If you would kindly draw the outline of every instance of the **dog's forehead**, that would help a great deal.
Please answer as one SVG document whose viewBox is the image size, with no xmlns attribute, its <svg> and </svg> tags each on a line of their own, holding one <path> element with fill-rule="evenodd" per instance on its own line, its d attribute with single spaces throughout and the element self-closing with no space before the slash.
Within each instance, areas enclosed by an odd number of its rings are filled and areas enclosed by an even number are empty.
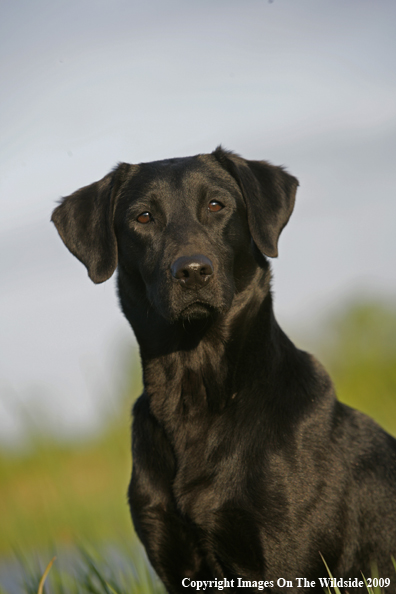
<svg viewBox="0 0 396 594">
<path fill-rule="evenodd" d="M 238 185 L 229 173 L 225 171 L 212 155 L 205 154 L 191 157 L 175 158 L 152 162 L 139 164 L 138 169 L 134 182 L 139 187 L 140 193 L 151 194 L 160 194 L 167 191 L 176 192 L 182 195 L 188 193 L 199 192 L 212 189 L 222 189 L 234 192 L 238 190 Z"/>
</svg>

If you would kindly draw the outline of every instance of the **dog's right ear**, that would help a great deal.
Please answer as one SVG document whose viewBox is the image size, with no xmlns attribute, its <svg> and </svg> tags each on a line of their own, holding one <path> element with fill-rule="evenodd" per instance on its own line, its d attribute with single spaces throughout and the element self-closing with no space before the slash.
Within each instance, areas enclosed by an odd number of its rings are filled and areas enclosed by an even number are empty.
<svg viewBox="0 0 396 594">
<path fill-rule="evenodd" d="M 62 200 L 60 204 L 52 213 L 51 221 L 55 224 L 60 236 L 68 249 L 75 256 L 86 266 L 89 276 L 94 283 L 101 283 L 111 277 L 117 265 L 118 257 L 117 243 L 114 228 L 114 213 L 117 194 L 131 166 L 125 163 L 121 163 L 114 170 L 99 181 L 78 190 Z"/>
</svg>

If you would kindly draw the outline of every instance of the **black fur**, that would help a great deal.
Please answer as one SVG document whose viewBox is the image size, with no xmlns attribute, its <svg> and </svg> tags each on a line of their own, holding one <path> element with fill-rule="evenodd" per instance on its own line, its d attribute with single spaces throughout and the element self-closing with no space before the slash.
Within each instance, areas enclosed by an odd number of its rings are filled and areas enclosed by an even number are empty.
<svg viewBox="0 0 396 594">
<path fill-rule="evenodd" d="M 390 556 L 396 554 L 396 442 L 369 418 L 337 401 L 329 375 L 312 356 L 297 349 L 280 329 L 273 315 L 268 258 L 277 255 L 277 241 L 293 210 L 297 180 L 282 169 L 265 162 L 248 161 L 219 147 L 213 154 L 134 165 L 122 164 L 106 177 L 64 199 L 55 210 L 52 218 L 66 246 L 85 264 L 94 283 L 107 280 L 117 267 L 120 304 L 136 335 L 140 347 L 145 389 L 134 408 L 133 437 L 133 472 L 128 496 L 135 528 L 157 573 L 171 593 L 186 592 L 181 579 L 206 580 L 227 578 L 269 582 L 267 592 L 287 592 L 291 589 L 277 587 L 277 579 L 294 580 L 301 577 L 313 580 L 327 575 L 320 553 L 336 577 L 359 578 L 371 575 L 371 561 L 377 560 L 380 577 L 392 579 L 387 592 L 396 593 L 396 579 Z M 315 587 L 297 587 L 300 592 L 322 592 L 318 581 Z"/>
</svg>

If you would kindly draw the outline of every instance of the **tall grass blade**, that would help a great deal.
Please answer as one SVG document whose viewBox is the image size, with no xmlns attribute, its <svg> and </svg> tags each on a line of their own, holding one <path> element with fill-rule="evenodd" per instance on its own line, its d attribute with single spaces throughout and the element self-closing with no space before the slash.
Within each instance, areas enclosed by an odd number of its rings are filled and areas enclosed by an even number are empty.
<svg viewBox="0 0 396 594">
<path fill-rule="evenodd" d="M 106 594 L 119 594 L 104 578 L 97 567 L 93 560 L 86 550 L 80 547 L 80 552 L 83 557 L 89 568 L 97 578 L 105 593 Z"/>
<path fill-rule="evenodd" d="M 43 590 L 45 581 L 55 560 L 57 559 L 54 556 L 48 564 L 40 580 L 37 594 L 43 594 Z"/>
<path fill-rule="evenodd" d="M 363 573 L 364 572 L 361 572 L 368 594 L 373 594 L 373 592 L 371 588 L 369 587 L 366 579 Z"/>
<path fill-rule="evenodd" d="M 333 579 L 334 579 L 332 574 L 324 558 L 321 553 L 319 553 L 325 566 L 330 578 Z M 336 586 L 335 585 L 334 590 L 335 594 L 341 594 L 341 593 L 338 587 Z M 329 587 L 328 590 L 331 594 L 331 591 Z"/>
</svg>

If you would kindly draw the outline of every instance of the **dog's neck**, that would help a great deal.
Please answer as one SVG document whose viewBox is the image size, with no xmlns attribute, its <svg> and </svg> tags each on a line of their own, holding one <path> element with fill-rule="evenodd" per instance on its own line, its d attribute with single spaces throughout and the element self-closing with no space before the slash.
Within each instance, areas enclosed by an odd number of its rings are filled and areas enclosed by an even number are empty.
<svg viewBox="0 0 396 594">
<path fill-rule="evenodd" d="M 235 378 L 246 387 L 265 373 L 265 368 L 272 369 L 277 355 L 277 345 L 280 331 L 273 314 L 270 286 L 271 275 L 269 266 L 257 268 L 248 288 L 234 296 L 232 305 L 228 312 L 203 319 L 170 323 L 153 311 L 148 311 L 147 304 L 130 304 L 125 296 L 127 291 L 121 291 L 124 297 L 121 303 L 125 314 L 134 329 L 140 348 L 145 390 L 150 398 L 152 408 L 158 417 L 164 419 L 177 414 L 193 414 L 203 409 L 220 410 L 235 397 L 240 388 Z M 267 353 L 267 360 L 255 361 L 256 352 Z M 119 283 L 124 282 L 120 274 Z"/>
</svg>

